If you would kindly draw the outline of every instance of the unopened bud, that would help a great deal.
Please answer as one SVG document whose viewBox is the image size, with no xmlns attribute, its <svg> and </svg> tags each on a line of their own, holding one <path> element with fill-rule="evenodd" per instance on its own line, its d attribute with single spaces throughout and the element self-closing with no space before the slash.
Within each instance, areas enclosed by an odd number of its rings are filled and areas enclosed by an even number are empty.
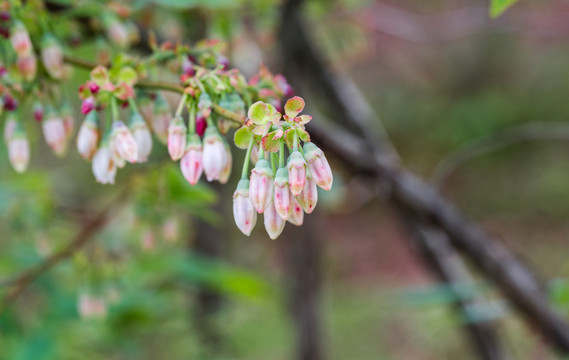
<svg viewBox="0 0 569 360">
<path fill-rule="evenodd" d="M 274 205 L 273 201 L 270 201 L 264 213 L 264 222 L 265 228 L 270 238 L 274 240 L 281 234 L 284 228 L 286 221 L 281 218 L 277 212 Z"/>
<path fill-rule="evenodd" d="M 64 156 L 67 146 L 67 138 L 63 121 L 59 114 L 57 114 L 53 109 L 49 109 L 45 119 L 42 123 L 42 128 L 45 141 L 52 150 L 57 156 Z"/>
<path fill-rule="evenodd" d="M 212 125 L 206 129 L 204 138 L 203 161 L 204 171 L 208 181 L 218 180 L 226 164 L 226 152 L 223 140 L 216 129 Z"/>
<path fill-rule="evenodd" d="M 193 185 L 197 184 L 202 173 L 203 169 L 202 150 L 203 150 L 200 138 L 195 134 L 190 134 L 188 138 L 186 151 L 180 162 L 180 165 L 182 173 L 188 182 Z"/>
<path fill-rule="evenodd" d="M 290 192 L 288 181 L 288 170 L 284 167 L 277 170 L 274 183 L 274 193 L 273 200 L 275 208 L 280 217 L 284 220 L 288 219 L 292 211 L 292 206 L 291 202 L 292 196 Z"/>
<path fill-rule="evenodd" d="M 297 226 L 301 226 L 303 223 L 304 216 L 304 212 L 301 206 L 295 198 L 291 198 L 291 205 L 292 209 L 291 214 L 288 219 L 288 221 L 292 224 Z"/>
<path fill-rule="evenodd" d="M 113 147 L 120 157 L 127 161 L 131 163 L 137 162 L 138 158 L 138 147 L 136 141 L 133 136 L 128 127 L 121 121 L 115 121 L 112 126 L 111 139 L 113 143 Z"/>
<path fill-rule="evenodd" d="M 255 227 L 257 219 L 257 215 L 249 198 L 249 180 L 243 179 L 239 181 L 236 191 L 233 196 L 233 211 L 235 222 L 237 226 L 243 234 L 249 236 L 253 228 Z"/>
<path fill-rule="evenodd" d="M 77 148 L 79 153 L 84 159 L 89 160 L 92 158 L 96 150 L 99 137 L 98 128 L 98 116 L 96 111 L 88 113 L 79 131 L 77 138 Z"/>
<path fill-rule="evenodd" d="M 137 156 L 138 154 L 137 162 L 142 163 L 147 161 L 150 154 L 152 150 L 152 137 L 150 131 L 141 114 L 137 112 L 134 112 L 131 117 L 130 122 L 130 128 L 133 136 L 137 145 Z"/>
<path fill-rule="evenodd" d="M 333 181 L 333 175 L 329 164 L 322 150 L 312 143 L 310 142 L 304 144 L 304 156 L 313 179 L 316 183 L 320 187 L 327 191 L 331 189 Z"/>
<path fill-rule="evenodd" d="M 298 150 L 294 150 L 289 157 L 287 167 L 289 175 L 289 184 L 291 192 L 294 196 L 298 196 L 304 187 L 306 180 L 306 164 L 304 159 L 302 155 Z"/>
<path fill-rule="evenodd" d="M 59 79 L 63 77 L 64 71 L 63 52 L 61 46 L 57 40 L 53 35 L 47 34 L 43 37 L 42 43 L 41 56 L 44 66 L 51 77 L 55 79 Z"/>
<path fill-rule="evenodd" d="M 308 214 L 312 213 L 317 203 L 318 197 L 317 187 L 315 182 L 313 180 L 310 173 L 308 173 L 306 179 L 305 184 L 302 191 L 296 198 L 298 202 L 302 207 L 304 211 Z"/>
<path fill-rule="evenodd" d="M 255 209 L 258 213 L 262 213 L 268 207 L 273 195 L 273 178 L 274 174 L 268 161 L 264 159 L 260 159 L 257 163 L 255 167 L 251 172 L 250 183 L 250 195 L 251 201 Z"/>
<path fill-rule="evenodd" d="M 177 115 L 170 123 L 168 129 L 168 151 L 171 158 L 174 161 L 181 159 L 185 152 L 186 148 L 187 128 L 182 117 Z"/>
<path fill-rule="evenodd" d="M 10 138 L 8 143 L 8 147 L 9 159 L 12 166 L 17 173 L 21 173 L 25 172 L 29 164 L 30 156 L 30 146 L 29 141 L 25 132 L 21 124 L 18 122 Z"/>
</svg>

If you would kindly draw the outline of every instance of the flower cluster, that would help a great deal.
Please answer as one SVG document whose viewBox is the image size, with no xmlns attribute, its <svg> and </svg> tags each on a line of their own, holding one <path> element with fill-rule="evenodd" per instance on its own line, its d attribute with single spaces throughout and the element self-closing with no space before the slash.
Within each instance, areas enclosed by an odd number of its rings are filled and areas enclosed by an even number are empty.
<svg viewBox="0 0 569 360">
<path fill-rule="evenodd" d="M 53 22 L 35 26 L 26 21 L 22 8 L 12 12 L 12 6 L 20 6 L 35 12 L 37 3 L 0 2 L 0 46 L 8 51 L 0 60 L 0 113 L 4 118 L 4 137 L 12 167 L 20 174 L 28 168 L 31 150 L 24 123 L 28 108 L 41 127 L 46 144 L 59 157 L 65 155 L 74 132 L 74 119 L 70 106 L 61 97 L 62 82 L 70 77 L 70 64 L 90 69 L 89 78 L 80 86 L 81 112 L 85 117 L 76 137 L 76 148 L 81 157 L 90 162 L 96 181 L 102 184 L 114 184 L 118 169 L 130 164 L 147 162 L 155 144 L 154 139 L 166 146 L 170 159 L 179 162 L 181 172 L 189 184 L 196 185 L 202 176 L 209 182 L 216 181 L 224 184 L 229 181 L 233 165 L 233 155 L 226 136 L 232 128 L 238 128 L 233 135 L 235 146 L 247 151 L 233 203 L 234 216 L 238 228 L 248 236 L 256 224 L 258 214 L 263 214 L 265 227 L 271 239 L 278 237 L 287 221 L 297 225 L 302 225 L 304 213 L 311 213 L 317 204 L 317 186 L 329 191 L 333 181 L 330 167 L 322 151 L 312 143 L 305 127 L 312 117 L 300 114 L 304 108 L 304 99 L 294 96 L 293 91 L 283 75 L 273 75 L 265 66 L 261 66 L 259 73 L 248 80 L 236 69 L 231 69 L 224 53 L 225 45 L 217 41 L 201 41 L 191 47 L 181 44 L 164 43 L 159 46 L 152 34 L 148 43 L 153 53 L 147 56 L 129 56 L 124 52 L 139 36 L 128 19 L 129 8 L 113 2 L 95 17 L 98 31 L 104 33 L 112 46 L 95 46 L 99 64 L 65 55 L 67 44 Z M 173 112 L 161 91 L 171 91 L 180 96 L 177 108 Z M 179 83 L 160 83 L 161 70 L 168 70 L 179 77 Z M 281 107 L 283 98 L 289 98 L 285 105 Z M 249 172 L 250 161 L 255 167 Z"/>
<path fill-rule="evenodd" d="M 242 177 L 233 196 L 233 211 L 236 224 L 245 235 L 249 235 L 257 223 L 257 214 L 263 214 L 265 228 L 271 239 L 276 239 L 283 231 L 286 221 L 298 226 L 302 225 L 304 212 L 308 214 L 314 210 L 318 199 L 317 186 L 325 190 L 331 190 L 333 179 L 332 171 L 322 150 L 312 143 L 304 125 L 310 121 L 311 117 L 307 115 L 299 115 L 304 108 L 304 100 L 298 96 L 288 100 L 284 108 L 284 117 L 270 103 L 258 102 L 249 107 L 248 120 L 235 134 L 235 142 L 238 147 L 247 149 L 247 154 L 242 173 Z M 248 178 L 247 168 L 254 144 L 259 147 L 258 159 Z M 288 148 L 289 155 L 285 166 L 285 148 Z M 300 146 L 300 141 L 304 142 L 304 146 Z"/>
</svg>

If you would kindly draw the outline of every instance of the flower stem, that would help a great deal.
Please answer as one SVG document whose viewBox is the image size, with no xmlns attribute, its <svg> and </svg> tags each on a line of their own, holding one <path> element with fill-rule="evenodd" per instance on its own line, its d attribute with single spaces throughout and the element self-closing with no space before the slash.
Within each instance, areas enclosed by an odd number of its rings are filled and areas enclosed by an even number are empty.
<svg viewBox="0 0 569 360">
<path fill-rule="evenodd" d="M 134 113 L 139 113 L 139 111 L 138 106 L 137 106 L 135 101 L 134 98 L 128 98 L 128 101 L 131 108 Z"/>
<path fill-rule="evenodd" d="M 188 94 L 186 93 L 184 93 L 181 99 L 175 114 L 175 117 L 181 116 L 184 106 L 188 98 Z"/>
<path fill-rule="evenodd" d="M 253 137 L 250 141 L 245 157 L 242 170 L 241 179 L 247 179 L 248 171 L 249 164 L 250 160 L 251 153 L 254 142 L 254 138 Z"/>
<path fill-rule="evenodd" d="M 113 121 L 117 121 L 119 117 L 119 113 L 118 109 L 117 102 L 116 98 L 114 96 L 112 97 L 111 98 L 111 103 L 112 119 Z"/>
<path fill-rule="evenodd" d="M 298 150 L 299 146 L 298 145 L 298 135 L 295 131 L 293 138 L 293 150 Z"/>
<path fill-rule="evenodd" d="M 273 171 L 273 175 L 276 171 L 277 159 L 277 154 L 275 153 L 270 153 L 271 159 L 271 166 Z"/>
<path fill-rule="evenodd" d="M 284 167 L 285 163 L 284 162 L 284 140 L 282 140 L 279 145 L 280 146 L 279 155 L 279 168 L 280 168 Z"/>
<path fill-rule="evenodd" d="M 196 123 L 196 107 L 195 107 L 193 102 L 190 102 L 188 107 L 189 109 L 189 134 L 193 134 L 195 133 Z"/>
</svg>

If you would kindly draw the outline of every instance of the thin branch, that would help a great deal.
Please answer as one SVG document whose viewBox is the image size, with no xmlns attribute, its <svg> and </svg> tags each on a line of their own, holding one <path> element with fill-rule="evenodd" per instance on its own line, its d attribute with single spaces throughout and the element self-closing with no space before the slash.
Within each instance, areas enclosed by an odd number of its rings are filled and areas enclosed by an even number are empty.
<svg viewBox="0 0 569 360">
<path fill-rule="evenodd" d="M 11 279 L 0 283 L 4 286 L 10 286 L 8 292 L 3 298 L 0 303 L 0 314 L 39 277 L 86 245 L 93 237 L 96 233 L 106 225 L 110 218 L 111 213 L 115 210 L 117 205 L 123 202 L 129 192 L 129 186 L 105 208 L 89 221 L 83 225 L 70 243 L 57 253 L 55 253 L 37 265 L 32 267 Z"/>
<path fill-rule="evenodd" d="M 432 187 L 396 163 L 383 161 L 385 156 L 370 156 L 370 145 L 366 144 L 367 136 L 356 137 L 350 133 L 329 123 L 325 127 L 316 122 L 311 122 L 309 128 L 312 138 L 326 146 L 326 150 L 335 153 L 336 157 L 355 172 L 365 174 L 377 180 L 379 184 L 388 184 L 384 187 L 387 198 L 402 212 L 411 214 L 425 224 L 441 230 L 448 238 L 452 247 L 460 251 L 489 279 L 501 290 L 504 295 L 525 318 L 532 325 L 561 352 L 569 354 L 569 325 L 548 302 L 540 283 L 526 265 L 522 263 L 502 244 L 468 221 Z M 319 93 L 328 95 L 326 105 L 337 119 L 342 119 L 352 129 L 359 130 L 353 121 L 353 115 L 347 116 L 351 108 L 340 94 L 323 76 L 332 76 L 328 71 L 322 71 L 324 65 L 313 55 L 311 46 L 306 46 L 306 32 L 300 19 L 300 11 L 293 2 L 285 4 L 283 15 L 286 22 L 281 25 L 280 37 L 285 50 L 283 62 L 290 69 L 304 69 L 303 75 L 318 88 Z"/>
<path fill-rule="evenodd" d="M 431 183 L 439 189 L 443 189 L 447 181 L 456 171 L 462 164 L 473 159 L 512 145 L 520 143 L 538 140 L 554 140 L 569 141 L 569 124 L 561 122 L 541 122 L 539 123 L 529 123 L 513 127 L 479 139 L 467 144 L 453 152 L 438 163 L 432 175 Z"/>
</svg>

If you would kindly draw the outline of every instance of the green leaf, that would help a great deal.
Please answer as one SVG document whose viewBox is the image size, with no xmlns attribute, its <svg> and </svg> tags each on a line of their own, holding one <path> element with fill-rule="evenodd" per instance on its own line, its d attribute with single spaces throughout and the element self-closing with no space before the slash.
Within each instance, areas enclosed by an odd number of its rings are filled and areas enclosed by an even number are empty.
<svg viewBox="0 0 569 360">
<path fill-rule="evenodd" d="M 490 7 L 490 15 L 493 19 L 499 16 L 503 13 L 510 7 L 518 1 L 519 0 L 491 0 Z"/>
<path fill-rule="evenodd" d="M 297 128 L 297 133 L 301 141 L 302 140 L 304 142 L 310 142 L 310 136 L 308 132 L 306 130 L 299 128 L 298 130 Z"/>
<path fill-rule="evenodd" d="M 262 138 L 262 142 L 261 142 L 264 150 L 268 152 L 278 152 L 280 147 L 280 142 L 283 135 L 283 131 L 284 130 L 280 129 L 269 133 Z"/>
<path fill-rule="evenodd" d="M 284 108 L 286 114 L 289 120 L 293 120 L 304 108 L 305 107 L 305 103 L 303 99 L 299 96 L 295 96 L 287 101 Z"/>
<path fill-rule="evenodd" d="M 91 80 L 93 80 L 97 85 L 101 86 L 108 82 L 109 80 L 109 75 L 108 71 L 105 67 L 101 66 L 98 66 L 92 70 L 90 76 L 91 74 Z"/>
<path fill-rule="evenodd" d="M 120 71 L 117 77 L 117 81 L 126 83 L 128 85 L 132 86 L 137 83 L 138 76 L 137 75 L 136 71 L 131 67 L 125 67 L 120 70 Z"/>
<path fill-rule="evenodd" d="M 296 132 L 294 128 L 290 128 L 292 129 L 288 129 L 285 133 L 285 137 L 284 135 L 285 141 L 286 143 L 289 148 L 292 148 L 294 143 L 294 135 Z"/>
<path fill-rule="evenodd" d="M 243 126 L 236 131 L 235 130 L 234 138 L 234 142 L 237 147 L 241 149 L 247 149 L 252 138 L 253 138 L 253 135 L 248 126 Z"/>
<path fill-rule="evenodd" d="M 250 121 L 257 125 L 262 125 L 266 124 L 269 120 L 268 118 L 270 110 L 267 105 L 263 101 L 258 101 L 250 106 L 248 113 L 248 117 Z"/>
</svg>

